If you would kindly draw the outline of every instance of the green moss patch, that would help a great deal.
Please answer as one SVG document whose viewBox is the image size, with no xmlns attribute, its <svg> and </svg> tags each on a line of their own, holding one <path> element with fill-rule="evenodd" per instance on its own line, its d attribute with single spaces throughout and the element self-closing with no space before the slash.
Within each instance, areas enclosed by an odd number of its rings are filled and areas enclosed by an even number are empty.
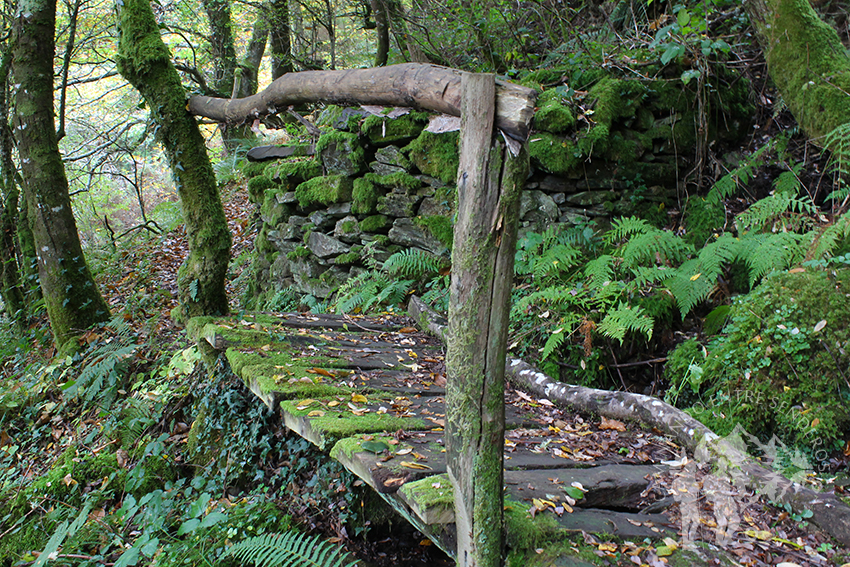
<svg viewBox="0 0 850 567">
<path fill-rule="evenodd" d="M 388 217 L 384 215 L 372 215 L 360 221 L 360 227 L 361 231 L 370 233 L 380 231 L 390 226 L 391 224 Z"/>
<path fill-rule="evenodd" d="M 414 192 L 424 185 L 421 180 L 405 172 L 397 172 L 387 175 L 380 175 L 372 173 L 367 174 L 363 177 L 378 186 L 383 188 L 392 190 L 397 189 L 402 189 L 409 193 Z"/>
<path fill-rule="evenodd" d="M 529 154 L 532 160 L 540 167 L 549 173 L 566 175 L 574 171 L 581 161 L 583 157 L 582 153 L 570 139 L 545 132 L 532 134 L 528 144 Z"/>
<path fill-rule="evenodd" d="M 452 220 L 448 217 L 437 215 L 432 216 L 420 216 L 415 218 L 414 221 L 418 226 L 425 228 L 428 232 L 450 250 L 453 242 L 453 225 Z"/>
<path fill-rule="evenodd" d="M 251 178 L 248 182 L 247 187 L 249 196 L 252 202 L 258 203 L 262 202 L 266 190 L 267 190 L 278 186 L 270 179 L 264 176 L 257 176 Z"/>
<path fill-rule="evenodd" d="M 562 98 L 555 88 L 542 92 L 537 102 L 539 109 L 535 112 L 534 119 L 534 128 L 538 131 L 545 131 L 555 133 L 563 133 L 572 129 L 575 124 L 575 117 L 569 107 L 564 104 Z"/>
<path fill-rule="evenodd" d="M 374 213 L 379 200 L 386 192 L 364 177 L 353 180 L 352 197 L 352 212 L 356 214 L 367 214 Z M 365 228 L 361 230 L 367 231 Z"/>
<path fill-rule="evenodd" d="M 459 132 L 453 132 L 437 134 L 424 131 L 404 149 L 410 159 L 422 173 L 436 178 L 447 184 L 452 184 L 456 182 L 459 163 Z"/>
<path fill-rule="evenodd" d="M 352 181 L 349 177 L 340 175 L 331 175 L 329 176 L 313 178 L 298 185 L 296 189 L 296 196 L 302 208 L 307 208 L 314 205 L 328 205 L 345 202 L 351 200 L 353 186 Z"/>
<path fill-rule="evenodd" d="M 320 163 L 314 158 L 298 158 L 274 162 L 266 166 L 265 172 L 265 176 L 271 179 L 282 183 L 285 180 L 291 180 L 295 183 L 303 182 L 322 175 L 322 168 Z"/>
<path fill-rule="evenodd" d="M 393 144 L 406 143 L 419 135 L 427 124 L 429 119 L 429 114 L 424 112 L 412 112 L 406 115 L 393 119 L 373 115 L 366 118 L 361 125 L 361 131 L 367 138 L 371 144 L 382 146 Z"/>
</svg>

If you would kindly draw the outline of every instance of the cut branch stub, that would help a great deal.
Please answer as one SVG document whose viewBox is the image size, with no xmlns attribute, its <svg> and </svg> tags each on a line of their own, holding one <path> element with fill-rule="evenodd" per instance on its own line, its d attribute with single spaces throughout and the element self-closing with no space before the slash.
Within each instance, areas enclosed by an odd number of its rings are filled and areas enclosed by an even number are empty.
<svg viewBox="0 0 850 567">
<path fill-rule="evenodd" d="M 287 74 L 279 78 L 258 94 L 244 98 L 230 99 L 196 96 L 190 97 L 187 108 L 191 114 L 230 124 L 237 124 L 282 111 L 289 106 L 308 103 L 325 102 L 330 104 L 405 106 L 460 116 L 461 71 L 433 65 L 409 63 L 379 68 L 327 71 L 307 71 Z M 502 81 L 496 81 L 496 126 L 515 139 L 525 140 L 528 135 L 537 94 L 533 89 Z"/>
</svg>

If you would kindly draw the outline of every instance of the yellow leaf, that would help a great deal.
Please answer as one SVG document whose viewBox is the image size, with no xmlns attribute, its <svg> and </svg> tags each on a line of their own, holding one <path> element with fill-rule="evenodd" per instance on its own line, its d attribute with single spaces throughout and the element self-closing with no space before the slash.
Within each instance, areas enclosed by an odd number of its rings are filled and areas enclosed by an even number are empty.
<svg viewBox="0 0 850 567">
<path fill-rule="evenodd" d="M 327 403 L 328 407 L 335 407 L 339 405 L 340 403 L 339 401 L 333 400 Z"/>
<path fill-rule="evenodd" d="M 314 410 L 308 413 L 308 417 L 321 417 L 325 415 L 325 412 L 321 410 Z"/>
<path fill-rule="evenodd" d="M 299 402 L 296 407 L 297 410 L 302 410 L 317 402 L 315 400 L 311 399 L 306 399 Z"/>
<path fill-rule="evenodd" d="M 811 426 L 812 428 L 816 428 L 820 423 L 820 422 L 819 418 L 816 418 L 812 421 Z"/>
<path fill-rule="evenodd" d="M 702 273 L 698 273 L 696 274 L 690 278 L 690 281 L 695 281 L 700 278 L 701 274 Z"/>
<path fill-rule="evenodd" d="M 606 552 L 612 552 L 612 553 L 617 551 L 617 547 L 615 544 L 609 543 L 603 543 L 598 545 L 598 549 L 601 551 Z"/>
<path fill-rule="evenodd" d="M 419 463 L 405 461 L 401 463 L 402 467 L 410 469 L 419 470 L 433 470 L 429 466 Z"/>
<path fill-rule="evenodd" d="M 367 397 L 361 394 L 352 394 L 351 399 L 352 402 L 359 403 L 367 403 L 368 401 Z"/>
<path fill-rule="evenodd" d="M 750 537 L 764 541 L 770 540 L 772 536 L 772 532 L 765 530 L 745 530 L 744 534 Z"/>
</svg>

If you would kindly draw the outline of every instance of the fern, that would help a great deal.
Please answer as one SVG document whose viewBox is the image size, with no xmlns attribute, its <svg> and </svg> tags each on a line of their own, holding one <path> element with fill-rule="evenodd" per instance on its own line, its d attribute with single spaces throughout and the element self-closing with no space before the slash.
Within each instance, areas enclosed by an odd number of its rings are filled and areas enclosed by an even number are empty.
<svg viewBox="0 0 850 567">
<path fill-rule="evenodd" d="M 706 299 L 713 290 L 716 284 L 717 274 L 703 273 L 701 269 L 701 263 L 699 259 L 694 259 L 686 262 L 676 270 L 670 278 L 664 282 L 667 288 L 673 295 L 683 319 L 697 305 Z"/>
<path fill-rule="evenodd" d="M 401 275 L 413 279 L 419 279 L 423 277 L 437 273 L 443 265 L 443 261 L 438 257 L 426 251 L 416 248 L 410 248 L 393 254 L 383 263 L 383 270 L 391 275 Z"/>
<path fill-rule="evenodd" d="M 550 356 L 576 329 L 582 318 L 569 312 L 558 328 L 551 332 L 544 345 L 541 355 L 541 359 L 544 360 Z"/>
<path fill-rule="evenodd" d="M 841 241 L 850 237 L 850 217 L 847 215 L 842 215 L 835 223 L 817 232 L 812 240 L 807 257 L 815 259 L 820 259 L 832 253 L 839 245 Z"/>
<path fill-rule="evenodd" d="M 767 157 L 767 156 L 779 143 L 784 141 L 775 138 L 757 150 L 743 161 L 738 167 L 719 179 L 710 190 L 706 197 L 706 201 L 710 204 L 715 205 L 719 204 L 724 200 L 734 195 L 740 185 L 746 185 L 754 175 L 755 171 Z"/>
<path fill-rule="evenodd" d="M 542 280 L 548 277 L 555 277 L 566 272 L 570 268 L 574 267 L 582 256 L 582 251 L 572 246 L 563 244 L 556 244 L 547 250 L 534 262 L 533 271 L 535 277 Z"/>
<path fill-rule="evenodd" d="M 651 265 L 658 261 L 671 264 L 680 262 L 693 252 L 692 246 L 672 232 L 661 230 L 654 228 L 630 238 L 628 242 L 621 247 L 620 251 L 625 266 L 630 268 L 640 265 Z"/>
<path fill-rule="evenodd" d="M 637 306 L 633 307 L 621 301 L 614 310 L 609 311 L 597 328 L 607 337 L 619 340 L 622 345 L 626 332 L 636 332 L 645 334 L 647 340 L 651 339 L 654 323 L 652 318 L 646 315 L 641 307 Z"/>
<path fill-rule="evenodd" d="M 589 286 L 596 289 L 601 288 L 609 282 L 613 280 L 614 276 L 614 257 L 610 255 L 603 255 L 589 262 L 585 267 L 585 276 L 589 281 Z"/>
<path fill-rule="evenodd" d="M 804 238 L 795 233 L 789 232 L 759 234 L 742 240 L 742 247 L 739 256 L 747 265 L 749 272 L 749 283 L 751 287 L 760 279 L 771 272 L 789 267 L 796 261 L 802 260 L 805 250 L 801 245 Z"/>
<path fill-rule="evenodd" d="M 604 240 L 609 244 L 615 244 L 634 235 L 644 234 L 655 229 L 650 223 L 643 219 L 632 216 L 630 217 L 621 217 L 612 221 L 612 227 L 605 235 Z"/>
<path fill-rule="evenodd" d="M 350 554 L 346 553 L 340 554 L 329 542 L 323 541 L 317 536 L 309 537 L 305 534 L 292 531 L 284 534 L 271 534 L 249 538 L 234 545 L 227 550 L 223 557 L 233 557 L 241 561 L 250 563 L 260 567 L 353 567 L 356 563 L 348 560 Z"/>
</svg>

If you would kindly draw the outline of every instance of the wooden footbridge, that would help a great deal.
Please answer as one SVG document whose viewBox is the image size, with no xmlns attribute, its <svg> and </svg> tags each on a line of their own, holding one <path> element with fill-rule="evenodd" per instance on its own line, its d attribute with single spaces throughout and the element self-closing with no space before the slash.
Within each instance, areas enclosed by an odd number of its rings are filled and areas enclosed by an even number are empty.
<svg viewBox="0 0 850 567">
<path fill-rule="evenodd" d="M 282 423 L 327 453 L 365 481 L 408 521 L 452 557 L 456 552 L 454 501 L 447 475 L 444 444 L 445 406 L 444 346 L 436 339 L 417 330 L 410 319 L 394 315 L 374 317 L 295 314 L 249 314 L 242 317 L 192 319 L 188 329 L 193 338 L 214 354 L 224 357 L 233 370 L 262 401 L 280 414 Z M 524 542 L 563 542 L 578 534 L 604 534 L 627 540 L 659 539 L 677 535 L 669 517 L 661 513 L 670 501 L 652 487 L 667 468 L 660 463 L 681 453 L 681 448 L 668 438 L 613 420 L 584 418 L 520 391 L 506 392 L 506 433 L 504 443 L 505 513 L 508 545 L 519 551 Z"/>
</svg>

